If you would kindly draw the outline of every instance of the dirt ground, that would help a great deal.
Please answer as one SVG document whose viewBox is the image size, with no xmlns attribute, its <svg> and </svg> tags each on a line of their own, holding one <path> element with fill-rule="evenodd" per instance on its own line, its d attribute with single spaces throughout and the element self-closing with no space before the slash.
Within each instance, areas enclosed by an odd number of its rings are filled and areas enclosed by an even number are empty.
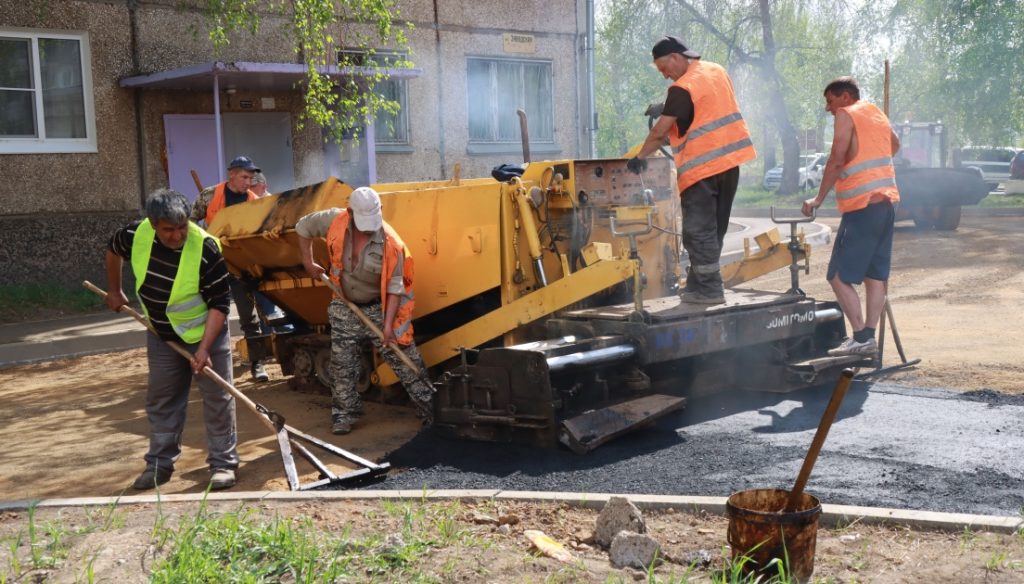
<svg viewBox="0 0 1024 584">
<path fill-rule="evenodd" d="M 1024 393 L 1024 310 L 1024 217 L 970 217 L 957 232 L 918 231 L 909 224 L 898 224 L 890 296 L 900 336 L 909 358 L 923 359 L 919 367 L 890 374 L 887 381 L 917 386 Z M 144 349 L 0 370 L 0 500 L 132 493 L 127 487 L 142 467 L 148 429 L 143 410 L 146 371 Z M 965 547 L 956 534 L 920 533 L 896 527 L 857 529 L 857 540 L 843 539 L 849 530 L 819 537 L 819 566 L 843 581 L 911 582 L 924 581 L 1021 581 L 1021 540 L 992 535 L 995 546 L 1015 542 L 1016 547 L 1005 557 L 988 545 Z M 288 423 L 370 459 L 380 459 L 413 436 L 420 426 L 411 409 L 368 402 L 361 427 L 348 436 L 334 437 L 329 434 L 329 400 L 326 394 L 292 391 L 276 366 L 270 366 L 271 383 L 253 384 L 241 364 L 236 365 L 237 386 L 250 397 L 287 417 Z M 238 417 L 242 463 L 237 490 L 287 490 L 275 441 L 254 416 L 240 409 Z M 202 492 L 208 479 L 200 401 L 192 399 L 178 472 L 163 489 L 164 493 Z M 680 541 L 690 546 L 703 545 L 717 558 L 724 541 L 724 520 L 714 517 L 679 520 L 665 517 L 666 541 Z M 832 299 L 824 274 L 830 249 L 815 248 L 810 275 L 801 274 L 801 287 L 812 297 Z M 751 283 L 760 290 L 782 290 L 789 288 L 789 272 L 781 271 Z M 520 560 L 525 549 L 522 536 L 514 533 L 495 545 Z M 360 515 L 362 504 L 334 504 L 325 514 Z M 581 517 L 567 523 L 564 541 L 593 518 Z M 891 337 L 886 338 L 886 365 L 899 361 Z M 24 514 L 3 515 L 0 527 L 23 524 Z M 550 566 L 529 573 L 529 579 L 544 580 L 552 574 Z M 303 505 L 280 505 L 281 513 L 303 513 Z M 303 482 L 317 479 L 313 469 L 300 466 Z M 152 527 L 152 516 L 139 518 L 146 534 Z M 604 579 L 600 570 L 580 580 Z M 498 578 L 493 572 L 488 581 L 518 581 Z M 522 508 L 522 514 L 543 512 Z M 835 228 L 838 220 L 824 220 Z M 899 576 L 911 568 L 913 576 Z"/>
<path fill-rule="evenodd" d="M 965 218 L 958 232 L 918 231 L 910 224 L 898 223 L 894 251 L 894 269 L 890 284 L 892 308 L 908 358 L 921 358 L 919 367 L 892 373 L 886 380 L 916 386 L 1024 393 L 1024 310 L 1024 217 Z M 0 498 L 5 500 L 65 496 L 118 495 L 142 468 L 147 432 L 143 406 L 146 372 L 144 349 L 134 350 L 0 370 L 0 445 Z M 336 437 L 329 434 L 329 397 L 325 394 L 290 390 L 277 365 L 270 365 L 271 383 L 251 383 L 247 370 L 238 362 L 235 372 L 237 384 L 250 398 L 284 415 L 289 424 L 373 460 L 382 457 L 412 437 L 420 426 L 411 409 L 368 402 L 362 424 L 351 435 Z M 286 490 L 276 442 L 255 417 L 240 407 L 238 415 L 241 463 L 238 490 Z M 170 493 L 203 491 L 208 480 L 200 401 L 193 395 L 177 473 L 163 490 Z M 801 287 L 812 297 L 831 299 L 832 293 L 824 279 L 829 248 L 815 248 L 810 275 L 801 275 Z M 789 272 L 784 270 L 755 280 L 751 285 L 767 290 L 786 290 L 789 286 Z M 899 362 L 890 336 L 885 345 L 886 365 Z M 303 482 L 317 479 L 314 469 L 300 465 Z"/>
<path fill-rule="evenodd" d="M 648 534 L 660 544 L 665 562 L 648 574 L 634 568 L 616 568 L 609 560 L 609 554 L 591 541 L 598 512 L 559 504 L 528 504 L 498 501 L 423 503 L 419 501 L 314 501 L 300 502 L 209 503 L 205 517 L 246 516 L 245 508 L 259 524 L 291 517 L 321 538 L 349 542 L 343 546 L 325 545 L 350 562 L 344 582 L 478 582 L 518 584 L 524 582 L 724 582 L 720 575 L 730 550 L 725 546 L 729 520 L 718 516 L 671 509 L 643 512 Z M 38 529 L 33 549 L 26 529 L 27 512 L 0 512 L 0 574 L 9 573 L 12 581 L 80 582 L 88 580 L 89 569 L 100 582 L 147 582 L 173 548 L 182 549 L 181 532 L 202 533 L 189 524 L 182 530 L 182 522 L 200 514 L 197 504 L 164 504 L 157 513 L 152 506 L 132 505 L 115 508 L 37 509 L 33 520 Z M 818 530 L 813 575 L 814 583 L 1024 582 L 1024 535 L 966 531 L 955 533 L 911 530 L 901 526 L 870 526 L 853 522 Z M 372 549 L 389 534 L 399 534 L 407 547 L 426 543 L 426 550 L 414 563 L 383 568 L 364 557 L 349 560 L 351 550 Z M 541 555 L 532 548 L 523 531 L 540 530 L 564 546 L 574 557 L 566 564 Z M 61 558 L 54 567 L 48 566 L 50 557 Z M 22 545 L 9 545 L 20 535 Z M 237 530 L 236 537 L 243 538 L 246 530 Z M 260 581 L 294 581 L 272 578 Z M 500 528 L 496 520 L 510 523 Z"/>
</svg>

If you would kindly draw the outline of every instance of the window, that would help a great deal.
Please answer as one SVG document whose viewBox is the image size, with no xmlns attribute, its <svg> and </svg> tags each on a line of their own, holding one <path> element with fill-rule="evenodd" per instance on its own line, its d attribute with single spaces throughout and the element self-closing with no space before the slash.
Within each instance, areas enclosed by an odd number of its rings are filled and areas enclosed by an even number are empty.
<svg viewBox="0 0 1024 584">
<path fill-rule="evenodd" d="M 96 145 L 89 56 L 88 36 L 84 34 L 50 33 L 0 29 L 0 153 L 35 153 L 96 152 Z"/>
<path fill-rule="evenodd" d="M 407 80 L 389 78 L 377 82 L 374 87 L 374 91 L 386 99 L 399 103 L 399 110 L 393 114 L 383 111 L 377 111 L 374 125 L 375 141 L 378 146 L 399 145 L 409 145 L 409 127 L 407 101 Z M 369 61 L 381 68 L 398 67 L 407 60 L 407 55 L 396 51 L 378 50 L 371 52 L 355 49 L 344 49 L 339 52 L 339 66 L 365 66 Z"/>
<path fill-rule="evenodd" d="M 519 142 L 521 138 L 517 109 L 523 109 L 527 114 L 531 142 L 553 142 L 552 67 L 550 61 L 469 58 L 467 65 L 468 88 L 469 136 L 471 142 Z"/>
</svg>

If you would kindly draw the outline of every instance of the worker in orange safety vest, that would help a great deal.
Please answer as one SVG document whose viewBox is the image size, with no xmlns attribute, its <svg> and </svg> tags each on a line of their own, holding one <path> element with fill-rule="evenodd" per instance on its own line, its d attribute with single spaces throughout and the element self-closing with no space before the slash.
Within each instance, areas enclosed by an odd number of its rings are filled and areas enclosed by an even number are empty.
<svg viewBox="0 0 1024 584">
<path fill-rule="evenodd" d="M 383 218 L 381 201 L 377 192 L 369 187 L 359 187 L 350 194 L 347 208 L 334 208 L 310 213 L 299 219 L 295 227 L 305 270 L 316 281 L 326 273 L 343 295 L 336 293 L 328 307 L 331 336 L 332 434 L 350 433 L 363 410 L 357 387 L 358 380 L 366 372 L 362 349 L 371 343 L 396 374 L 413 402 L 428 423 L 432 421 L 432 387 L 424 381 L 424 365 L 413 338 L 412 315 L 414 308 L 414 265 L 412 256 L 399 235 Z M 330 261 L 326 267 L 318 264 L 313 256 L 312 240 L 325 237 Z M 396 343 L 419 371 L 410 370 L 392 350 L 381 350 Z M 378 338 L 352 310 L 359 311 L 382 332 L 384 339 Z"/>
<path fill-rule="evenodd" d="M 216 216 L 223 208 L 259 198 L 251 189 L 254 174 L 261 171 L 248 156 L 238 156 L 228 164 L 228 180 L 207 188 L 201 192 L 193 205 L 190 219 L 197 223 L 204 222 L 206 227 L 213 223 Z M 261 335 L 259 320 L 255 305 L 255 288 L 252 283 L 243 281 L 229 274 L 231 293 L 239 318 L 239 323 L 246 340 Z M 269 376 L 260 358 L 251 353 L 250 370 L 253 380 L 260 382 L 269 381 Z"/>
<path fill-rule="evenodd" d="M 678 37 L 666 36 L 657 42 L 652 49 L 654 64 L 665 78 L 673 80 L 658 121 L 654 124 L 636 156 L 627 162 L 628 169 L 638 174 L 647 169 L 646 157 L 662 147 L 667 139 L 672 147 L 683 214 L 682 243 L 690 262 L 681 296 L 683 302 L 710 305 L 726 303 L 719 261 L 739 178 L 739 165 L 755 159 L 756 155 L 747 126 L 741 115 L 729 74 L 721 66 L 701 59 L 699 54 L 687 48 Z"/>
<path fill-rule="evenodd" d="M 859 87 L 851 77 L 840 77 L 829 83 L 824 90 L 825 109 L 835 116 L 833 144 L 817 196 L 803 202 L 802 212 L 809 217 L 822 204 L 830 190 L 835 187 L 837 207 L 842 215 L 826 276 L 849 323 L 854 335 L 828 353 L 833 356 L 850 355 L 875 356 L 878 349 L 874 332 L 885 304 L 887 282 L 890 270 L 896 204 L 900 200 L 892 158 L 900 148 L 900 142 L 887 117 L 878 107 L 860 99 Z M 864 283 L 866 303 L 863 313 L 855 285 Z"/>
</svg>

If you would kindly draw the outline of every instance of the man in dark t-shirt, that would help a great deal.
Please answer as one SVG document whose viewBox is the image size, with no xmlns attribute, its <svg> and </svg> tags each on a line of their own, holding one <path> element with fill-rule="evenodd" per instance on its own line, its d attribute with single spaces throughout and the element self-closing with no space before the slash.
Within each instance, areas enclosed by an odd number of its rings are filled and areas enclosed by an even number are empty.
<svg viewBox="0 0 1024 584">
<path fill-rule="evenodd" d="M 129 302 L 122 288 L 122 269 L 126 259 L 135 275 L 136 293 L 156 333 L 147 333 L 148 385 L 145 408 L 150 427 L 150 445 L 145 457 L 146 467 L 133 484 L 134 489 L 151 489 L 170 480 L 181 451 L 181 443 L 192 380 L 196 375 L 203 403 L 212 489 L 228 488 L 236 484 L 235 471 L 239 465 L 234 398 L 210 378 L 198 374 L 207 366 L 230 383 L 232 379 L 232 360 L 227 322 L 230 300 L 227 269 L 216 240 L 189 221 L 189 201 L 178 192 L 162 188 L 150 195 L 146 203 L 146 219 L 134 222 L 116 231 L 109 242 L 105 260 L 108 283 L 107 306 L 116 312 Z M 170 341 L 186 348 L 194 357 L 189 361 L 168 346 Z"/>
</svg>

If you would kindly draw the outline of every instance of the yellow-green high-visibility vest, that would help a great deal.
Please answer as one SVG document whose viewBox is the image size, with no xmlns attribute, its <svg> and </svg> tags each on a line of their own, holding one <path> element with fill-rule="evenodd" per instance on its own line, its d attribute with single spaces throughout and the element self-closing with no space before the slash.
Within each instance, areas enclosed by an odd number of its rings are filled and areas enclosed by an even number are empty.
<svg viewBox="0 0 1024 584">
<path fill-rule="evenodd" d="M 183 248 L 177 272 L 173 283 L 167 308 L 167 316 L 176 334 L 187 343 L 196 343 L 202 339 L 209 309 L 199 290 L 203 242 L 208 235 L 204 230 L 194 223 L 189 222 L 187 239 Z M 137 227 L 134 237 L 131 256 L 131 261 L 136 282 L 136 294 L 145 313 L 149 316 L 145 303 L 139 295 L 139 290 L 147 274 L 152 247 L 156 237 L 156 233 L 148 218 Z"/>
</svg>

